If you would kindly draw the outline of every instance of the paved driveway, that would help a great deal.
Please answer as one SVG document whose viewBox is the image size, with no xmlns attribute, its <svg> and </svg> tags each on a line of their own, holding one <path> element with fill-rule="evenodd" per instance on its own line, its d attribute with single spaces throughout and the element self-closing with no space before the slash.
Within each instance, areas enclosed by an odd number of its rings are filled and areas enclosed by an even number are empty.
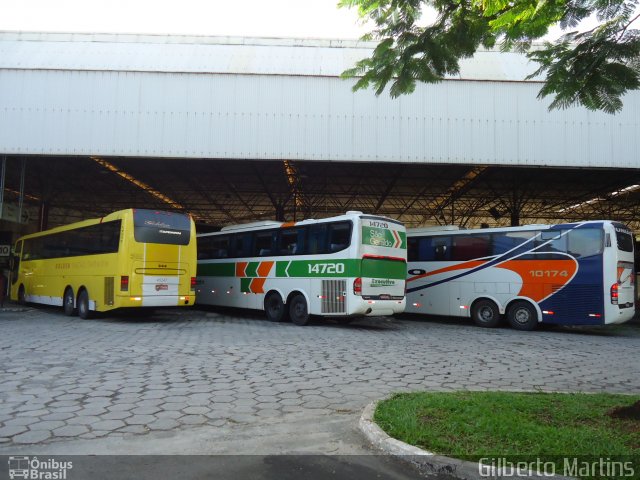
<svg viewBox="0 0 640 480">
<path fill-rule="evenodd" d="M 367 319 L 349 325 L 323 324 L 305 327 L 265 322 L 259 313 L 250 314 L 234 311 L 164 310 L 149 318 L 107 317 L 85 321 L 63 316 L 58 309 L 38 309 L 19 313 L 0 312 L 0 453 L 25 451 L 55 453 L 276 453 L 309 451 L 325 453 L 362 453 L 365 447 L 355 428 L 359 412 L 369 402 L 394 391 L 427 390 L 490 389 L 640 393 L 640 366 L 636 357 L 640 346 L 640 328 L 634 324 L 602 330 L 517 332 L 509 329 L 484 330 L 455 320 L 427 322 L 409 316 L 401 320 Z"/>
</svg>

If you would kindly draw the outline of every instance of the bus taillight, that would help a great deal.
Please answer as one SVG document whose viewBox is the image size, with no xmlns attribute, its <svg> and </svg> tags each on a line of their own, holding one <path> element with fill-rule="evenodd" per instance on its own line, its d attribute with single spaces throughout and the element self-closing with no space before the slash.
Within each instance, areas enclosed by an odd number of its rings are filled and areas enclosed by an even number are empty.
<svg viewBox="0 0 640 480">
<path fill-rule="evenodd" d="M 129 287 L 129 277 L 127 276 L 121 276 L 120 286 L 120 290 L 123 291 L 128 291 Z"/>
<path fill-rule="evenodd" d="M 612 304 L 617 305 L 618 303 L 619 292 L 618 291 L 619 287 L 618 283 L 614 283 L 611 287 L 610 291 L 611 301 Z"/>
<path fill-rule="evenodd" d="M 191 277 L 190 285 L 191 291 L 195 291 L 196 283 L 196 277 Z"/>
<path fill-rule="evenodd" d="M 358 295 L 361 296 L 362 294 L 362 278 L 359 277 L 354 280 L 353 287 L 353 289 L 354 295 Z"/>
</svg>

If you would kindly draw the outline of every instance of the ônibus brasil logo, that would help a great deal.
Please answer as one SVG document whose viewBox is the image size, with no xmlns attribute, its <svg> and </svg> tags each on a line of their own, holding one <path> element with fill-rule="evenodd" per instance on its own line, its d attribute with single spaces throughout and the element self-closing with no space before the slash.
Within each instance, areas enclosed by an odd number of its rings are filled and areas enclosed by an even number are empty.
<svg viewBox="0 0 640 480">
<path fill-rule="evenodd" d="M 73 468 L 72 461 L 59 461 L 54 459 L 48 458 L 44 460 L 40 460 L 36 457 L 31 458 L 27 456 L 10 456 L 8 460 L 9 476 L 11 480 L 18 478 L 34 480 L 67 480 L 67 471 Z"/>
</svg>

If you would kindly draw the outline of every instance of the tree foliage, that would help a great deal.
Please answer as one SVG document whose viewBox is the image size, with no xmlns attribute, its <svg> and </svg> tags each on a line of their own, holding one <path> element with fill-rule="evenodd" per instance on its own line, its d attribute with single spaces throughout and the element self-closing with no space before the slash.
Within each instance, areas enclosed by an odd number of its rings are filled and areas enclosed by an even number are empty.
<svg viewBox="0 0 640 480">
<path fill-rule="evenodd" d="M 413 92 L 417 81 L 433 83 L 448 75 L 459 74 L 461 59 L 470 57 L 481 47 L 523 52 L 540 66 L 528 79 L 542 74 L 545 79 L 538 98 L 553 96 L 550 109 L 581 105 L 589 109 L 615 113 L 623 107 L 622 98 L 626 91 L 640 89 L 640 32 L 633 28 L 638 20 L 638 0 L 340 0 L 339 7 L 357 7 L 361 19 L 373 21 L 373 29 L 362 38 L 379 42 L 370 57 L 358 62 L 355 67 L 344 72 L 343 77 L 359 77 L 353 90 L 373 87 L 379 96 L 389 84 L 391 97 Z M 558 40 L 535 44 L 548 34 L 551 26 L 559 25 L 563 34 Z M 428 10 L 435 11 L 436 19 L 426 26 L 421 24 L 421 15 Z M 597 22 L 597 26 L 587 31 L 578 31 L 577 26 L 586 19 Z"/>
</svg>

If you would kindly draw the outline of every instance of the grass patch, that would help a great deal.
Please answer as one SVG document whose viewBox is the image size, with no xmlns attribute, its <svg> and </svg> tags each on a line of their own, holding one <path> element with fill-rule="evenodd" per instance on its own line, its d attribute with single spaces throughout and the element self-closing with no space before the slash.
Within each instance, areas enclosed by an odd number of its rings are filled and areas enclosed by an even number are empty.
<svg viewBox="0 0 640 480">
<path fill-rule="evenodd" d="M 478 460 L 484 457 L 497 457 L 522 461 L 526 456 L 551 461 L 562 467 L 563 457 L 622 458 L 633 461 L 637 467 L 640 456 L 640 418 L 633 404 L 640 401 L 640 396 L 600 394 L 522 393 L 497 392 L 458 392 L 454 393 L 419 393 L 397 394 L 379 404 L 374 415 L 375 422 L 392 437 L 439 454 L 471 460 Z"/>
</svg>

